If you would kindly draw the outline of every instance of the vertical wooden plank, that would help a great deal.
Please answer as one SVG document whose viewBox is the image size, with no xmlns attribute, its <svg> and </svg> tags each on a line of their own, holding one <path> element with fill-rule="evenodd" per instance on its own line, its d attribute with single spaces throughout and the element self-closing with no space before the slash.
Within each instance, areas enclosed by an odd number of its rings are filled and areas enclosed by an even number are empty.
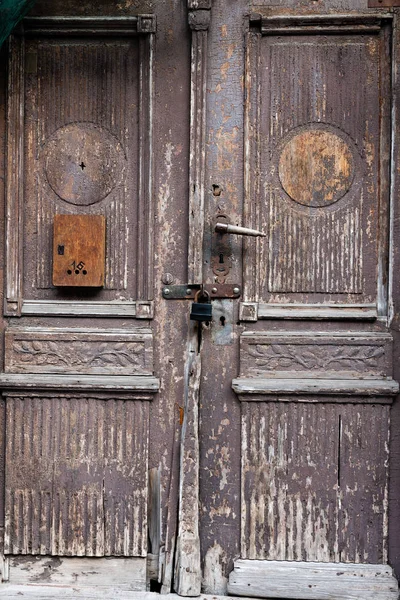
<svg viewBox="0 0 400 600">
<path fill-rule="evenodd" d="M 21 263 L 22 253 L 23 193 L 24 169 L 23 152 L 24 102 L 24 65 L 25 57 L 23 37 L 11 35 L 9 39 L 9 48 L 10 62 L 8 74 L 8 90 L 7 135 L 6 176 L 6 244 L 7 252 L 5 313 L 12 315 L 19 315 L 21 310 L 22 292 L 21 288 L 22 282 L 22 267 Z"/>
<path fill-rule="evenodd" d="M 341 492 L 341 506 L 339 526 L 340 546 L 340 560 L 344 562 L 382 564 L 387 563 L 388 475 L 389 412 L 391 407 L 383 405 L 364 405 L 354 406 L 349 405 L 341 407 L 340 455 L 340 475 L 339 484 Z"/>
<path fill-rule="evenodd" d="M 177 593 L 184 596 L 198 596 L 201 590 L 200 542 L 199 529 L 199 413 L 200 385 L 202 366 L 200 350 L 202 323 L 191 322 L 189 326 L 185 364 L 185 387 L 184 410 L 181 444 L 179 505 L 174 588 Z M 207 70 L 207 47 L 211 2 L 207 1 L 199 6 L 196 1 L 188 0 L 189 22 L 192 32 L 191 59 L 190 135 L 189 194 L 188 283 L 203 283 L 204 195 L 205 159 L 206 80 Z"/>
<path fill-rule="evenodd" d="M 243 213 L 245 226 L 260 230 L 260 208 L 258 203 L 253 200 L 259 197 L 260 191 L 260 131 L 261 93 L 260 50 L 261 36 L 259 32 L 249 31 L 246 35 L 245 76 L 245 106 L 244 129 L 244 200 Z M 259 286 L 259 269 L 254 258 L 260 250 L 258 238 L 244 239 L 243 256 L 243 271 L 244 301 L 258 302 Z"/>
<path fill-rule="evenodd" d="M 242 403 L 242 546 L 241 557 L 250 559 L 333 562 L 339 560 L 338 537 L 337 465 L 338 455 L 337 415 L 339 410 L 337 405 L 323 404 L 264 402 Z"/>
<path fill-rule="evenodd" d="M 154 284 L 153 272 L 154 244 L 154 236 L 148 233 L 149 223 L 153 223 L 154 217 L 153 183 L 153 69 L 154 35 L 150 34 L 139 41 L 140 68 L 139 79 L 140 83 L 139 92 L 139 177 L 138 212 L 138 237 L 137 248 L 140 259 L 138 271 L 137 293 L 139 299 L 152 299 Z"/>
<path fill-rule="evenodd" d="M 394 371 L 393 375 L 396 380 L 400 381 L 400 243 L 400 179 L 398 167 L 400 163 L 400 40 L 400 9 L 394 9 L 392 48 L 392 132 L 391 197 L 390 250 L 389 254 L 390 266 L 389 297 L 389 320 L 391 330 L 394 340 L 393 367 Z M 388 525 L 389 555 L 389 562 L 394 567 L 397 577 L 400 578 L 400 406 L 399 397 L 397 397 L 391 409 L 389 480 L 389 521 Z"/>
</svg>

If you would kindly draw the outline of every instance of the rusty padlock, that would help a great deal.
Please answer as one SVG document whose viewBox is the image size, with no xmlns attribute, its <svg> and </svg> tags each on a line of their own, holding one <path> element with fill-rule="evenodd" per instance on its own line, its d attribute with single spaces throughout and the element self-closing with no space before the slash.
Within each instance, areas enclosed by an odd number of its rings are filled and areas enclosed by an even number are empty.
<svg viewBox="0 0 400 600">
<path fill-rule="evenodd" d="M 212 308 L 210 296 L 208 292 L 204 290 L 200 290 L 196 293 L 192 307 L 191 305 L 190 319 L 201 322 L 207 322 L 211 321 L 212 313 Z"/>
</svg>

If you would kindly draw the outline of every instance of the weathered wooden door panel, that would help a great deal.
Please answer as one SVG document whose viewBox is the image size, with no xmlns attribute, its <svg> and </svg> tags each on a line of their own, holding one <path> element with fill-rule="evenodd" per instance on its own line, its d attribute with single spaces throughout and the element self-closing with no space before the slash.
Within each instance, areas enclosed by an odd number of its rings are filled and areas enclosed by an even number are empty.
<svg viewBox="0 0 400 600">
<path fill-rule="evenodd" d="M 340 3 L 342 14 L 328 14 L 335 3 L 305 10 L 289 1 L 276 6 L 264 3 L 246 18 L 244 55 L 234 47 L 238 15 L 226 15 L 227 3 L 219 3 L 213 13 L 210 55 L 215 66 L 211 69 L 209 180 L 214 193 L 208 204 L 210 224 L 221 213 L 232 222 L 266 233 L 264 237 L 243 240 L 243 293 L 240 308 L 239 376 L 231 383 L 240 403 L 240 416 L 224 386 L 224 374 L 231 373 L 231 350 L 227 344 L 215 365 L 210 358 L 218 324 L 215 320 L 206 361 L 213 375 L 205 378 L 202 414 L 203 440 L 201 491 L 203 513 L 204 586 L 207 590 L 224 589 L 224 576 L 229 570 L 236 543 L 227 533 L 236 530 L 238 453 L 236 426 L 241 421 L 240 556 L 229 578 L 228 591 L 232 594 L 289 598 L 324 598 L 326 593 L 338 598 L 396 597 L 397 585 L 390 568 L 367 572 L 363 564 L 384 565 L 388 562 L 388 489 L 390 406 L 399 386 L 393 379 L 392 336 L 387 332 L 389 265 L 391 78 L 391 17 L 385 14 L 346 14 L 347 3 Z M 236 260 L 241 253 L 233 236 L 226 246 L 231 273 L 224 272 L 227 282 L 237 277 Z M 244 75 L 244 135 L 241 141 L 237 104 L 240 76 Z M 237 175 L 244 151 L 243 180 Z M 235 318 L 226 309 L 227 324 Z M 244 187 L 243 214 L 240 203 Z"/>
<path fill-rule="evenodd" d="M 7 230 L 5 314 L 11 316 L 6 329 L 5 367 L 2 384 L 6 408 L 4 550 L 5 555 L 32 555 L 13 563 L 14 581 L 22 581 L 24 568 L 34 578 L 46 560 L 51 562 L 48 582 L 70 577 L 68 564 L 38 557 L 125 557 L 124 567 L 129 570 L 124 585 L 143 590 L 146 586 L 147 533 L 150 402 L 159 385 L 154 370 L 152 318 L 153 314 L 153 248 L 154 242 L 151 155 L 153 42 L 156 16 L 117 18 L 35 17 L 26 21 L 10 40 L 9 55 L 7 143 Z M 65 245 L 53 245 L 53 224 L 56 214 L 79 215 L 81 224 L 92 215 L 102 215 L 105 239 L 104 286 L 85 287 L 89 259 L 74 255 L 66 273 L 83 279 L 79 287 L 53 285 L 53 251 L 64 255 Z M 106 562 L 96 562 L 103 583 L 113 583 L 117 564 L 108 571 Z M 76 248 L 97 247 L 98 239 L 87 240 L 81 227 L 74 234 L 83 236 Z M 84 579 L 88 563 L 74 564 Z M 148 319 L 145 327 L 136 326 L 136 319 Z M 52 567 L 59 573 L 52 581 Z"/>
<path fill-rule="evenodd" d="M 387 562 L 386 530 L 387 526 L 386 500 L 387 496 L 388 420 L 389 406 L 332 403 L 274 402 L 242 402 L 242 541 L 241 554 L 242 558 L 287 561 L 345 562 L 378 564 Z M 370 423 L 367 432 L 365 422 Z"/>
<path fill-rule="evenodd" d="M 184 352 L 181 344 L 187 325 L 187 305 L 166 303 L 161 296 L 162 282 L 187 280 L 188 152 L 190 53 L 188 22 L 180 3 L 150 7 L 148 1 L 128 7 L 107 2 L 37 2 L 29 17 L 15 30 L 8 47 L 8 76 L 5 127 L 6 183 L 5 332 L 4 371 L 1 375 L 5 417 L 5 507 L 0 518 L 6 556 L 4 578 L 19 583 L 41 581 L 46 584 L 111 585 L 142 591 L 150 584 L 171 590 L 176 528 L 178 439 L 183 392 Z M 53 286 L 53 251 L 63 256 L 63 243 L 53 244 L 55 214 L 105 217 L 104 286 Z M 83 279 L 88 275 L 84 257 L 79 256 L 66 274 Z M 83 238 L 74 247 L 84 248 L 95 242 Z M 160 47 L 155 60 L 155 38 Z M 169 85 L 176 75 L 180 83 Z M 157 395 L 161 379 L 163 393 Z"/>
<path fill-rule="evenodd" d="M 5 553 L 10 554 L 23 554 L 65 556 L 147 556 L 147 469 L 149 402 L 91 397 L 14 397 L 7 397 L 6 510 Z"/>
<path fill-rule="evenodd" d="M 390 55 L 388 51 L 389 34 L 382 20 L 349 18 L 340 23 L 325 16 L 305 23 L 295 19 L 260 19 L 248 37 L 247 58 L 248 103 L 247 110 L 247 219 L 265 230 L 268 235 L 257 248 L 254 243 L 248 244 L 246 286 L 249 298 L 258 298 L 260 316 L 291 316 L 286 303 L 335 305 L 336 313 L 327 314 L 327 318 L 371 317 L 370 308 L 385 312 L 387 257 L 389 124 Z M 309 307 L 299 308 L 299 314 L 311 314 Z M 362 88 L 364 92 L 361 96 L 354 92 Z M 252 262 L 256 270 L 252 278 Z"/>
</svg>

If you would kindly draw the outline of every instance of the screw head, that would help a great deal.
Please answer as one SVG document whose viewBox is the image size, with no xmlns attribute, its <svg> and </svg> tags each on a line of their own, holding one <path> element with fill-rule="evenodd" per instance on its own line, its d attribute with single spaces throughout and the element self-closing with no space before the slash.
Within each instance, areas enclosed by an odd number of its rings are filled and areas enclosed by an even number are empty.
<svg viewBox="0 0 400 600">
<path fill-rule="evenodd" d="M 169 295 L 170 293 L 170 289 L 168 288 L 164 288 L 164 295 Z"/>
<path fill-rule="evenodd" d="M 162 277 L 162 282 L 166 285 L 170 285 L 172 284 L 174 279 L 172 274 L 170 273 L 164 273 Z"/>
<path fill-rule="evenodd" d="M 216 294 L 218 290 L 217 289 L 216 287 L 213 287 L 211 290 L 212 293 L 215 294 Z"/>
<path fill-rule="evenodd" d="M 235 294 L 239 294 L 240 292 L 240 288 L 238 287 L 234 287 L 233 289 L 233 293 Z"/>
<path fill-rule="evenodd" d="M 192 290 L 189 288 L 187 288 L 186 291 L 186 295 L 191 295 Z"/>
</svg>

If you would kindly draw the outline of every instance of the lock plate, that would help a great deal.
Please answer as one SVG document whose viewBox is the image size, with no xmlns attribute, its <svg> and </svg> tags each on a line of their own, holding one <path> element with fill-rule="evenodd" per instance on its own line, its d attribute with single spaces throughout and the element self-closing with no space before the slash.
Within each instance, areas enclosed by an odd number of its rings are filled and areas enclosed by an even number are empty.
<svg viewBox="0 0 400 600">
<path fill-rule="evenodd" d="M 169 300 L 185 299 L 194 300 L 196 294 L 201 288 L 201 284 L 187 284 L 185 285 L 171 285 L 163 287 L 162 292 L 163 298 Z M 203 284 L 203 290 L 209 294 L 211 301 L 214 297 L 220 299 L 227 298 L 239 298 L 241 294 L 241 289 L 239 285 L 233 284 Z"/>
</svg>

